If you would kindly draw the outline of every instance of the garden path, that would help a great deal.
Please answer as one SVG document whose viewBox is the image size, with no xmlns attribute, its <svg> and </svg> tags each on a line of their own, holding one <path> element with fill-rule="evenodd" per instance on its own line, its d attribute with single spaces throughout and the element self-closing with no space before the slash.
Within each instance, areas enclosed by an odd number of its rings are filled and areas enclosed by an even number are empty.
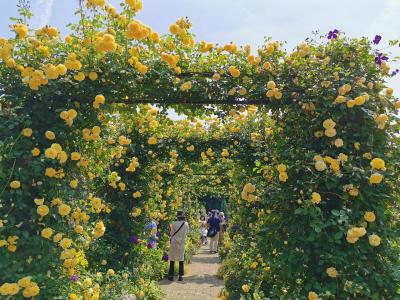
<svg viewBox="0 0 400 300">
<path fill-rule="evenodd" d="M 175 281 L 162 280 L 160 284 L 166 295 L 165 300 L 213 300 L 218 299 L 217 295 L 224 286 L 223 281 L 217 277 L 217 273 L 220 263 L 218 254 L 210 254 L 208 250 L 208 246 L 203 246 L 197 255 L 193 256 L 192 263 L 188 265 L 187 274 L 185 274 L 183 282 Z"/>
</svg>

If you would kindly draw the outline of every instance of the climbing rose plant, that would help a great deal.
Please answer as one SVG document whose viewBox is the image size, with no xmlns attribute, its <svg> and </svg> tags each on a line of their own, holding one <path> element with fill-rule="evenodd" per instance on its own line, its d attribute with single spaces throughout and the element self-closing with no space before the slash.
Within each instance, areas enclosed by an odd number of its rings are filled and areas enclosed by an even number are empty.
<svg viewBox="0 0 400 300">
<path fill-rule="evenodd" d="M 142 7 L 141 0 L 125 0 L 118 11 L 103 0 L 81 0 L 77 12 L 81 21 L 70 26 L 71 34 L 62 38 L 57 28 L 49 26 L 33 30 L 23 20 L 30 15 L 25 9 L 12 27 L 16 37 L 0 40 L 0 118 L 0 270 L 0 295 L 11 298 L 60 299 L 95 299 L 119 297 L 124 291 L 145 299 L 159 299 L 161 294 L 154 281 L 162 277 L 166 267 L 163 261 L 168 248 L 168 224 L 178 209 L 185 209 L 194 231 L 190 234 L 187 253 L 196 248 L 196 219 L 202 208 L 191 187 L 219 194 L 218 185 L 228 194 L 231 219 L 229 237 L 222 254 L 223 264 L 222 272 L 227 288 L 219 298 L 346 299 L 395 299 L 399 283 L 399 255 L 396 217 L 398 188 L 398 102 L 384 80 L 390 73 L 387 55 L 374 53 L 370 40 L 346 38 L 338 29 L 329 33 L 328 39 L 305 42 L 289 53 L 282 49 L 281 43 L 267 39 L 264 45 L 254 51 L 248 46 L 240 47 L 232 43 L 220 46 L 203 41 L 196 42 L 188 19 L 180 19 L 169 27 L 170 34 L 160 35 L 134 17 Z M 148 240 L 149 235 L 143 228 L 151 218 L 159 223 L 157 247 Z M 166 117 L 166 108 L 172 108 L 189 116 L 190 120 L 173 122 Z M 226 177 L 209 179 L 195 176 L 205 170 L 226 170 Z M 203 101 L 214 105 L 193 108 L 184 104 Z M 139 102 L 159 103 L 157 108 Z M 258 109 L 248 103 L 262 104 Z"/>
</svg>

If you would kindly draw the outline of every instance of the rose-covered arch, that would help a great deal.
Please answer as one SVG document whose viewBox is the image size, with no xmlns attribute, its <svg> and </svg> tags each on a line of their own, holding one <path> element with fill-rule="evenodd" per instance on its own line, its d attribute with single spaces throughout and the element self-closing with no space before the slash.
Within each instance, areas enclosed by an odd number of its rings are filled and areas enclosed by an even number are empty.
<svg viewBox="0 0 400 300">
<path fill-rule="evenodd" d="M 400 105 L 384 82 L 390 71 L 384 55 L 376 56 L 369 40 L 348 38 L 332 31 L 329 41 L 312 40 L 301 44 L 291 53 L 284 51 L 280 43 L 269 40 L 256 51 L 233 44 L 218 46 L 202 41 L 196 44 L 189 20 L 181 19 L 170 26 L 170 34 L 161 36 L 134 17 L 143 4 L 137 0 L 126 0 L 118 11 L 101 0 L 80 1 L 80 23 L 71 26 L 72 33 L 62 39 L 57 29 L 49 26 L 33 31 L 27 27 L 28 10 L 23 9 L 14 26 L 15 38 L 0 39 L 1 145 L 0 268 L 9 272 L 1 274 L 1 295 L 16 297 L 93 299 L 117 297 L 123 290 L 147 299 L 158 299 L 160 295 L 154 282 L 166 270 L 162 260 L 166 236 L 162 237 L 159 248 L 151 249 L 144 243 L 134 245 L 121 241 L 127 233 L 141 232 L 148 216 L 167 223 L 178 208 L 185 207 L 193 221 L 201 208 L 195 200 L 186 198 L 177 189 L 207 184 L 190 175 L 192 169 L 207 167 L 207 160 L 213 168 L 227 168 L 229 204 L 235 226 L 222 254 L 224 261 L 222 271 L 228 290 L 221 298 L 292 298 L 327 299 L 394 298 L 397 292 L 398 252 L 395 217 L 398 173 L 397 124 L 396 110 Z M 165 117 L 168 107 L 184 113 L 193 121 L 174 122 Z M 204 122 L 212 113 L 220 117 Z M 123 270 L 127 264 L 135 270 Z M 158 104 L 156 108 L 141 103 Z M 131 219 L 120 218 L 130 214 Z"/>
</svg>

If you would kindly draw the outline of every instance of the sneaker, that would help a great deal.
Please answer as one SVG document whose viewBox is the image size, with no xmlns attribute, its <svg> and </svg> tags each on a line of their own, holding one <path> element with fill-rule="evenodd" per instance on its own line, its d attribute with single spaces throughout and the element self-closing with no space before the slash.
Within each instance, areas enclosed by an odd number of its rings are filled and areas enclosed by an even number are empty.
<svg viewBox="0 0 400 300">
<path fill-rule="evenodd" d="M 168 280 L 170 281 L 174 281 L 174 278 L 172 276 L 168 276 Z"/>
<path fill-rule="evenodd" d="M 183 277 L 181 276 L 179 276 L 178 281 L 183 281 Z"/>
</svg>

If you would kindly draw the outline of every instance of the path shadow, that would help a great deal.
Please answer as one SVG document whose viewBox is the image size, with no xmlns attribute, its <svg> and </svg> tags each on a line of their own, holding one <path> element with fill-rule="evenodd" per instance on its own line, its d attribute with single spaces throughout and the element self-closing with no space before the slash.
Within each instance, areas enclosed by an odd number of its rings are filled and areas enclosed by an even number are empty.
<svg viewBox="0 0 400 300">
<path fill-rule="evenodd" d="M 159 285 L 161 286 L 165 286 L 173 284 L 185 285 L 186 284 L 197 284 L 201 285 L 204 284 L 210 287 L 220 287 L 224 285 L 223 280 L 222 280 L 217 277 L 218 276 L 205 274 L 206 275 L 196 275 L 184 276 L 184 280 L 181 282 L 176 280 L 176 277 L 174 281 L 170 281 L 166 279 L 159 281 Z"/>
<path fill-rule="evenodd" d="M 192 283 L 199 284 L 204 284 L 208 285 L 212 287 L 218 287 L 223 285 L 223 280 L 219 279 L 216 275 L 210 275 L 206 274 L 204 275 L 195 275 L 185 276 L 184 279 L 187 283 L 194 284 Z"/>
<path fill-rule="evenodd" d="M 220 260 L 218 256 L 209 256 L 206 255 L 202 256 L 193 256 L 191 262 L 192 263 L 209 264 L 219 264 L 220 262 Z"/>
</svg>

